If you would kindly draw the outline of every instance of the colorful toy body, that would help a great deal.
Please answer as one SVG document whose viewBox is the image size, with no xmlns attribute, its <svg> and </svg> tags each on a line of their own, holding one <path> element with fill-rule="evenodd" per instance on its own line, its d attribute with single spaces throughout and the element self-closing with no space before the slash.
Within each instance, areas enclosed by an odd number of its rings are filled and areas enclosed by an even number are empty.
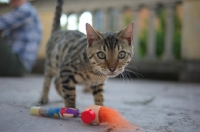
<svg viewBox="0 0 200 132">
<path fill-rule="evenodd" d="M 75 117 L 79 115 L 80 114 L 78 109 L 68 108 L 54 108 L 38 107 L 31 107 L 30 112 L 33 115 L 43 116 L 52 117 L 58 118 L 61 117 Z"/>
</svg>

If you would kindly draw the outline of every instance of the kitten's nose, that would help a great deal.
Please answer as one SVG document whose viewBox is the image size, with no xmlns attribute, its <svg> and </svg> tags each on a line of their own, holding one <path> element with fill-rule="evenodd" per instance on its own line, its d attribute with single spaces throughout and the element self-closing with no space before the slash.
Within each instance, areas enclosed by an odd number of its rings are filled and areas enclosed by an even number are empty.
<svg viewBox="0 0 200 132">
<path fill-rule="evenodd" d="M 111 67 L 108 69 L 112 72 L 114 72 L 116 69 L 117 68 Z"/>
</svg>

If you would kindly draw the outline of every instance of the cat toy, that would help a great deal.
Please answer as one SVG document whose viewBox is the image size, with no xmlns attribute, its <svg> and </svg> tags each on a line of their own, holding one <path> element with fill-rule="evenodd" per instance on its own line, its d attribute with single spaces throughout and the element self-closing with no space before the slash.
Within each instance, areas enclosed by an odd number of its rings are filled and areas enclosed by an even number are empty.
<svg viewBox="0 0 200 132">
<path fill-rule="evenodd" d="M 59 118 L 60 117 L 65 117 L 67 118 L 72 117 L 76 117 L 80 115 L 82 122 L 86 124 L 90 124 L 97 125 L 105 123 L 110 127 L 115 129 L 134 130 L 138 127 L 134 126 L 131 124 L 126 120 L 115 110 L 104 106 L 93 105 L 88 107 L 81 113 L 80 113 L 78 109 L 68 108 L 54 108 L 36 107 L 31 107 L 30 112 L 33 115 L 43 116 Z"/>
<path fill-rule="evenodd" d="M 80 114 L 78 109 L 68 108 L 54 108 L 38 107 L 31 107 L 30 109 L 30 113 L 33 115 L 44 116 L 49 117 L 53 117 L 57 118 L 62 117 L 67 117 L 67 118 L 71 117 L 75 117 L 79 115 Z"/>
</svg>

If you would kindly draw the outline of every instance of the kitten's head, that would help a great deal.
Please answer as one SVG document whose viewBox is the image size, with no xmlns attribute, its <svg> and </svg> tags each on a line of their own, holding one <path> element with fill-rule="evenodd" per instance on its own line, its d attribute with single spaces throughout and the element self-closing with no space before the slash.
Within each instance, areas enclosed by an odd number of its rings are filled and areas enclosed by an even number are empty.
<svg viewBox="0 0 200 132">
<path fill-rule="evenodd" d="M 132 37 L 133 31 L 133 22 L 131 22 L 126 28 L 116 33 L 111 32 L 101 33 L 95 30 L 88 24 L 86 24 L 87 38 L 88 44 L 87 51 L 87 55 L 91 63 L 96 70 L 100 71 L 100 72 L 108 77 L 114 77 L 118 75 L 123 72 L 126 65 L 128 65 L 131 60 L 131 58 L 133 55 Z"/>
</svg>

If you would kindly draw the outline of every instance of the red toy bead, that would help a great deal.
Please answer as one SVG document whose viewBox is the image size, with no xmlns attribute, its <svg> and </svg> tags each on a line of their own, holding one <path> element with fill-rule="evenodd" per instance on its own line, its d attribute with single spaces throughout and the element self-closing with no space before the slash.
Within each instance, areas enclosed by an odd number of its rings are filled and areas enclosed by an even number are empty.
<svg viewBox="0 0 200 132">
<path fill-rule="evenodd" d="M 89 109 L 85 110 L 83 113 L 82 111 L 81 118 L 82 122 L 84 122 L 86 124 L 90 124 L 95 118 L 95 114 L 93 110 L 92 109 Z"/>
<path fill-rule="evenodd" d="M 63 114 L 65 114 L 67 109 L 68 108 L 61 108 L 60 113 L 63 117 Z"/>
</svg>

